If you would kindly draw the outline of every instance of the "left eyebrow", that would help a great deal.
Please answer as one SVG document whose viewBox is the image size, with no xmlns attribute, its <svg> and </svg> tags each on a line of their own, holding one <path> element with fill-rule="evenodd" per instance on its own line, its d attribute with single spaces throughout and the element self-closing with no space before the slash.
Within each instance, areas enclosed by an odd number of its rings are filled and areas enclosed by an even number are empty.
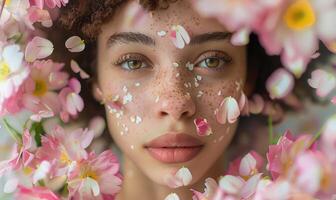
<svg viewBox="0 0 336 200">
<path fill-rule="evenodd" d="M 208 32 L 203 34 L 192 36 L 190 41 L 190 45 L 192 45 L 201 44 L 206 42 L 213 41 L 225 40 L 231 37 L 232 33 L 228 32 Z"/>
</svg>

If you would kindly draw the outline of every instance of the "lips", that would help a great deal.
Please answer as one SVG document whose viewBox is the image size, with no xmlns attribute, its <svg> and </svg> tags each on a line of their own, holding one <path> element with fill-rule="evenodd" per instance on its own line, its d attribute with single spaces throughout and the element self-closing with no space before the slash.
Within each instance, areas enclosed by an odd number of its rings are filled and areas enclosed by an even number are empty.
<svg viewBox="0 0 336 200">
<path fill-rule="evenodd" d="M 192 159 L 200 152 L 204 145 L 200 140 L 189 135 L 181 133 L 168 133 L 155 139 L 146 144 L 145 147 L 148 151 L 151 156 L 155 159 L 165 163 L 175 163 L 186 162 Z"/>
</svg>

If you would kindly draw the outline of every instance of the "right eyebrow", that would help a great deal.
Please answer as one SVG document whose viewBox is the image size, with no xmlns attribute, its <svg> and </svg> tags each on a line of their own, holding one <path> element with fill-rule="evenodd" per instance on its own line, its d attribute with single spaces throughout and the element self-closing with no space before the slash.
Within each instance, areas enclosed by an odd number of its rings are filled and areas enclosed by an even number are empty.
<svg viewBox="0 0 336 200">
<path fill-rule="evenodd" d="M 131 43 L 140 43 L 146 45 L 154 46 L 155 44 L 155 40 L 152 38 L 144 34 L 136 32 L 122 32 L 120 33 L 116 33 L 110 36 L 108 40 L 107 41 L 107 46 L 110 47 L 118 43 L 122 43 L 126 44 Z"/>
</svg>

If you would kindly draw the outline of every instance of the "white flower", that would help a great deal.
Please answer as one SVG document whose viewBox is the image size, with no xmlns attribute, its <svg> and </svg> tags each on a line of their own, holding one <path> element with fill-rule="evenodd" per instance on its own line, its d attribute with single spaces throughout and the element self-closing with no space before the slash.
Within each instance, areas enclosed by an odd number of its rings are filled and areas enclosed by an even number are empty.
<svg viewBox="0 0 336 200">
<path fill-rule="evenodd" d="M 13 94 L 17 92 L 18 88 L 20 87 L 22 83 L 27 77 L 29 73 L 29 69 L 28 68 L 23 62 L 23 54 L 20 50 L 20 47 L 17 45 L 10 45 L 5 47 L 1 55 L 0 56 L 0 106 L 1 108 L 3 102 L 8 98 L 12 96 Z"/>
</svg>

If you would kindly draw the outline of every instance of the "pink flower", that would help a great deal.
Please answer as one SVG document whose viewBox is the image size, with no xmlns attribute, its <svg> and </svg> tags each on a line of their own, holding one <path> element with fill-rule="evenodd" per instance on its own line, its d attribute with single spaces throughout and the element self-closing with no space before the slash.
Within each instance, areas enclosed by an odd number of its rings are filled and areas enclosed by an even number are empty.
<svg viewBox="0 0 336 200">
<path fill-rule="evenodd" d="M 38 187 L 36 186 L 32 188 L 30 188 L 23 186 L 19 185 L 18 187 L 18 191 L 15 194 L 15 199 L 34 200 L 59 200 L 60 198 L 55 195 L 52 191 L 46 188 L 42 187 Z"/>
<path fill-rule="evenodd" d="M 69 75 L 65 72 L 61 72 L 64 65 L 61 63 L 55 63 L 50 60 L 46 61 L 35 61 L 32 67 L 30 76 L 25 83 L 25 93 L 23 97 L 23 103 L 26 108 L 37 114 L 41 111 L 51 111 L 55 114 L 60 113 L 61 109 L 61 105 L 56 91 L 61 89 L 67 85 Z"/>
<path fill-rule="evenodd" d="M 28 11 L 28 16 L 29 20 L 33 25 L 36 22 L 41 22 L 42 25 L 46 27 L 51 27 L 53 24 L 51 17 L 48 11 L 46 10 L 41 9 L 35 6 L 31 6 Z"/>
<path fill-rule="evenodd" d="M 13 154 L 9 160 L 1 161 L 0 164 L 0 177 L 5 173 L 8 171 L 15 170 L 28 166 L 34 157 L 34 156 L 29 150 L 32 146 L 32 138 L 29 132 L 30 131 L 26 129 L 23 134 L 22 137 L 22 141 L 18 141 L 20 142 L 19 144 L 15 143 L 14 150 Z"/>
<path fill-rule="evenodd" d="M 73 78 L 69 81 L 68 87 L 63 88 L 59 94 L 59 96 L 62 106 L 62 110 L 60 114 L 61 118 L 64 122 L 68 121 L 70 116 L 75 117 L 77 116 L 78 112 L 81 112 L 84 108 L 84 104 L 83 100 L 79 95 L 81 88 L 80 82 L 77 79 Z"/>
<path fill-rule="evenodd" d="M 87 129 L 76 129 L 69 133 L 65 133 L 64 129 L 59 126 L 55 126 L 50 133 L 46 136 L 42 136 L 42 146 L 37 150 L 36 154 L 36 160 L 40 163 L 44 161 L 48 161 L 51 165 L 51 170 L 49 173 L 50 177 L 58 176 L 67 175 L 69 171 L 74 166 L 77 161 L 88 158 L 88 154 L 85 149 L 90 145 L 94 136 L 94 132 Z"/>
<path fill-rule="evenodd" d="M 103 199 L 101 195 L 106 195 L 112 197 L 116 195 L 119 192 L 122 181 L 121 175 L 119 173 L 119 164 L 117 158 L 110 150 L 107 150 L 100 154 L 101 155 L 96 156 L 94 152 L 90 153 L 88 159 L 78 162 L 75 167 L 71 172 L 68 181 L 69 196 L 75 199 Z"/>
<path fill-rule="evenodd" d="M 238 176 L 227 175 L 221 178 L 219 182 L 219 186 L 215 194 L 213 199 L 215 200 L 230 199 L 247 199 L 251 198 L 255 194 L 257 187 L 258 184 L 261 179 L 261 173 L 252 176 L 246 180 Z"/>
<path fill-rule="evenodd" d="M 212 131 L 210 126 L 205 118 L 196 118 L 194 121 L 195 127 L 196 125 L 197 132 L 199 136 L 207 136 L 213 133 L 212 132 Z"/>
<path fill-rule="evenodd" d="M 260 20 L 263 16 L 263 13 L 270 8 L 274 7 L 279 4 L 278 0 L 271 1 L 263 0 L 238 0 L 234 1 L 226 0 L 192 0 L 194 6 L 199 13 L 207 17 L 214 17 L 218 19 L 218 21 L 225 25 L 227 29 L 231 32 L 236 32 L 232 37 L 233 44 L 244 44 L 248 43 L 249 34 Z M 249 13 L 248 15 L 245 13 Z"/>
<path fill-rule="evenodd" d="M 333 22 L 336 17 L 336 6 L 334 0 L 326 1 L 304 0 L 282 0 L 278 6 L 268 10 L 266 14 L 262 18 L 259 25 L 256 30 L 260 37 L 261 42 L 269 54 L 281 54 L 281 58 L 283 63 L 296 77 L 300 77 L 305 70 L 307 64 L 318 49 L 318 39 L 320 39 L 327 45 L 335 41 L 336 37 L 336 29 L 333 25 Z"/>
</svg>

